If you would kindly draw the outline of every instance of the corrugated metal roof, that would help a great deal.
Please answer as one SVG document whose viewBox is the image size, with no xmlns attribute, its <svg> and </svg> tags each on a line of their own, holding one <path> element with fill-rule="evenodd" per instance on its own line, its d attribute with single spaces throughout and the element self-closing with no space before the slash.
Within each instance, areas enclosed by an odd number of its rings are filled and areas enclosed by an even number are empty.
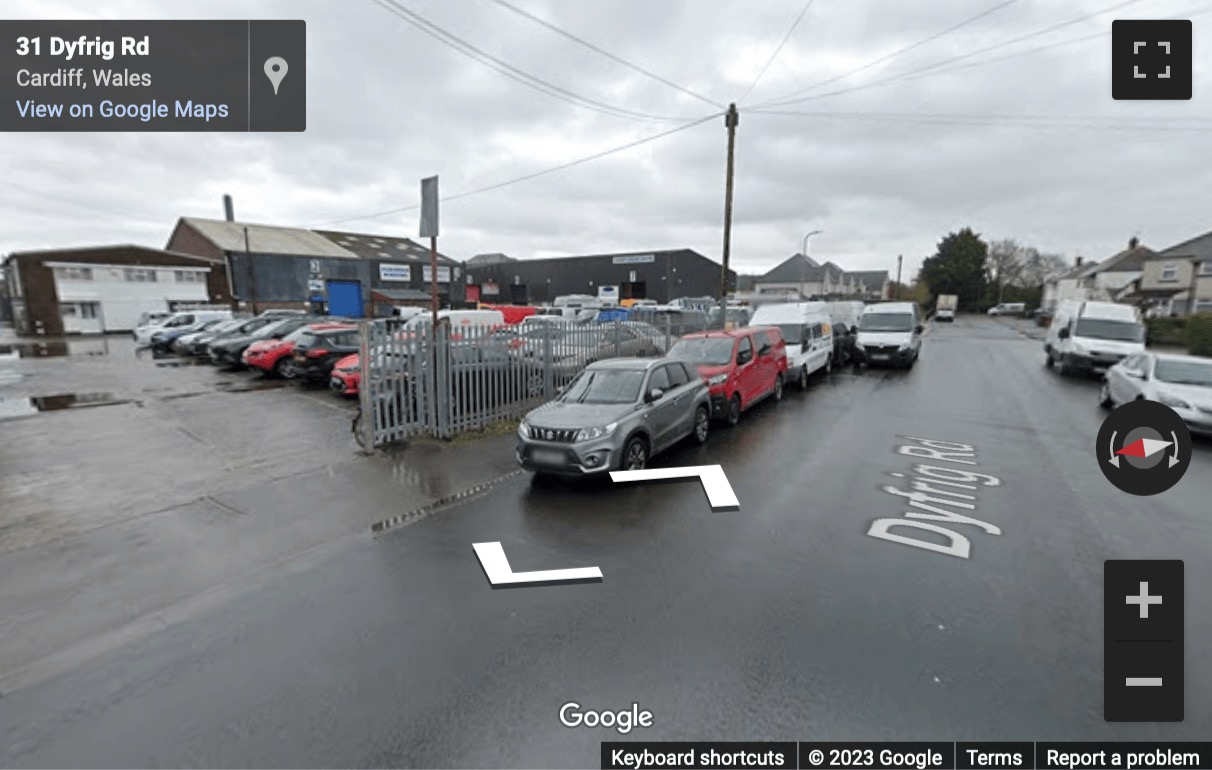
<svg viewBox="0 0 1212 770">
<path fill-rule="evenodd" d="M 333 231 L 315 231 L 317 235 L 343 247 L 356 255 L 366 259 L 386 259 L 428 263 L 430 259 L 429 248 L 407 238 Z M 458 262 L 438 252 L 438 262 L 443 265 L 452 265 Z"/>
<path fill-rule="evenodd" d="M 245 250 L 245 227 L 248 231 L 248 251 L 261 254 L 282 254 L 319 257 L 358 259 L 357 254 L 310 230 L 188 217 L 181 220 L 224 251 L 241 252 Z"/>
</svg>

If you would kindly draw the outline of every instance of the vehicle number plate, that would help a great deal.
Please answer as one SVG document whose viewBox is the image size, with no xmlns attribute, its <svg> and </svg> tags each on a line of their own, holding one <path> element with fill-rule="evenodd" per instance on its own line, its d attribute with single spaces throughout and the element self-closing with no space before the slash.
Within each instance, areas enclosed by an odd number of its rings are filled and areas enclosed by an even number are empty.
<svg viewBox="0 0 1212 770">
<path fill-rule="evenodd" d="M 874 354 L 871 356 L 872 360 L 888 360 L 889 356 L 885 354 Z"/>
<path fill-rule="evenodd" d="M 561 464 L 564 460 L 564 454 L 558 451 L 543 449 L 534 449 L 531 456 L 533 462 L 545 464 Z"/>
<path fill-rule="evenodd" d="M 299 362 L 303 362 L 307 359 L 305 355 L 296 353 L 293 356 L 294 361 Z"/>
</svg>

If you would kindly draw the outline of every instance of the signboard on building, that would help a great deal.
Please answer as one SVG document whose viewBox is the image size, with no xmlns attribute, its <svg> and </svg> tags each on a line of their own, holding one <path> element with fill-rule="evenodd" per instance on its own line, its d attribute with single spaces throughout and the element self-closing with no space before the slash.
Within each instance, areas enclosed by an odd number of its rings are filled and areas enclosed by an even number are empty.
<svg viewBox="0 0 1212 770">
<path fill-rule="evenodd" d="M 655 255 L 650 254 L 646 255 L 639 255 L 617 256 L 612 258 L 612 263 L 616 265 L 629 264 L 647 264 L 655 262 Z"/>
<path fill-rule="evenodd" d="M 437 281 L 440 283 L 449 283 L 451 278 L 450 267 L 446 266 L 439 266 L 437 274 Z M 432 268 L 427 265 L 423 267 L 423 280 L 427 282 L 432 281 Z"/>
<path fill-rule="evenodd" d="M 308 291 L 313 293 L 325 291 L 324 281 L 321 279 L 310 279 L 308 282 Z"/>
<path fill-rule="evenodd" d="M 379 264 L 379 275 L 381 281 L 395 281 L 406 282 L 410 280 L 411 276 L 409 265 L 388 264 Z"/>
<path fill-rule="evenodd" d="M 489 296 L 496 296 L 500 294 L 499 285 L 495 282 L 486 282 L 481 285 L 483 295 Z"/>
</svg>

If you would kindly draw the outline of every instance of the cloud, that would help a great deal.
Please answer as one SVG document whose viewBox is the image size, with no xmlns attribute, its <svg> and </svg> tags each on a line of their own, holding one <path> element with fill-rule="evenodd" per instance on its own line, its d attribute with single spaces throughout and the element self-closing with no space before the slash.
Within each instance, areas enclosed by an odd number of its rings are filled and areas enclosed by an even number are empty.
<svg viewBox="0 0 1212 770">
<path fill-rule="evenodd" d="M 991 238 L 1012 237 L 1071 256 L 1107 257 L 1137 233 L 1157 249 L 1212 228 L 1200 204 L 1212 174 L 1196 161 L 1212 151 L 1212 114 L 1205 110 L 1212 49 L 1196 47 L 1196 98 L 1188 102 L 1116 102 L 1110 99 L 1109 21 L 1118 16 L 1171 17 L 1208 10 L 1180 0 L 1121 5 L 1107 0 L 990 2 L 815 2 L 744 103 L 737 138 L 732 266 L 757 273 L 801 249 L 804 232 L 819 229 L 809 251 L 851 269 L 893 269 L 903 253 L 907 277 L 947 232 L 970 225 Z M 304 227 L 418 204 L 420 178 L 438 173 L 445 196 L 498 184 L 677 127 L 719 109 L 593 52 L 489 0 L 399 0 L 400 5 L 503 62 L 569 93 L 560 98 L 538 92 L 426 35 L 377 3 L 306 0 L 210 3 L 204 10 L 151 1 L 13 4 L 10 18 L 302 18 L 308 22 L 308 130 L 301 134 L 9 134 L 6 138 L 0 189 L 5 251 L 116 242 L 163 245 L 178 215 L 221 216 L 223 193 L 233 194 L 238 219 Z M 442 251 L 458 258 L 503 251 L 515 257 L 689 247 L 718 260 L 722 250 L 726 132 L 721 116 L 707 123 L 593 162 L 442 204 Z M 748 90 L 804 5 L 800 0 L 743 4 L 719 1 L 568 3 L 508 0 L 561 28 L 722 105 Z M 415 235 L 419 213 L 409 210 L 342 225 L 353 231 Z M 580 97 L 659 119 L 622 118 L 572 104 Z M 762 108 L 800 114 L 760 114 Z M 790 96 L 803 100 L 770 108 Z"/>
</svg>

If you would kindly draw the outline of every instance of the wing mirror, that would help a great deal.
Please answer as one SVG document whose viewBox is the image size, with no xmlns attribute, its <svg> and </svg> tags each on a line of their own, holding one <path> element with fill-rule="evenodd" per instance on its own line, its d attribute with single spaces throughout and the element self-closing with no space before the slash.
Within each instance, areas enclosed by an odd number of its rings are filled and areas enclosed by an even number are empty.
<svg viewBox="0 0 1212 770">
<path fill-rule="evenodd" d="M 1066 327 L 1061 329 L 1058 333 L 1058 339 L 1064 339 L 1069 338 L 1071 335 L 1070 329 Z"/>
<path fill-rule="evenodd" d="M 924 330 L 924 326 L 919 324 L 915 328 L 915 333 L 920 335 L 921 334 L 922 334 Z"/>
<path fill-rule="evenodd" d="M 737 360 L 738 365 L 744 365 L 748 363 L 752 358 L 752 351 L 743 351 L 738 353 Z"/>
<path fill-rule="evenodd" d="M 653 388 L 648 392 L 646 400 L 650 403 L 658 400 L 662 398 L 665 392 L 659 388 Z"/>
</svg>

